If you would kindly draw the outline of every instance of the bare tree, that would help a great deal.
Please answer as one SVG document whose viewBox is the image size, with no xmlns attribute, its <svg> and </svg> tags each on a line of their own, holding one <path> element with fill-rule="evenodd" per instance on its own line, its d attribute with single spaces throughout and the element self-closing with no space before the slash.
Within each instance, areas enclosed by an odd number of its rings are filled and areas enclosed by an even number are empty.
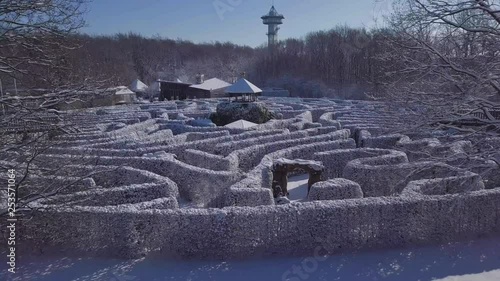
<svg viewBox="0 0 500 281">
<path fill-rule="evenodd" d="M 19 189 L 34 169 L 31 163 L 51 145 L 50 139 L 55 132 L 61 133 L 65 130 L 66 125 L 62 117 L 53 108 L 59 104 L 71 102 L 82 98 L 82 93 L 88 93 L 88 86 L 92 83 L 85 77 L 75 77 L 72 71 L 72 67 L 67 58 L 67 54 L 79 47 L 74 35 L 84 24 L 83 16 L 87 0 L 1 0 L 0 5 L 0 79 L 19 79 L 22 83 L 22 90 L 18 93 L 12 93 L 0 96 L 0 103 L 3 109 L 0 116 L 0 159 L 9 161 L 2 161 L 1 169 L 8 169 L 17 168 L 19 178 L 16 184 L 16 203 L 20 204 L 23 198 L 19 194 Z"/>
<path fill-rule="evenodd" d="M 39 70 L 46 70 L 42 72 L 53 71 L 54 67 L 65 67 L 64 53 L 71 49 L 76 47 L 67 37 L 85 25 L 82 15 L 85 11 L 84 5 L 88 0 L 43 0 L 39 1 L 23 0 L 5 0 L 0 2 L 0 73 L 12 76 L 36 76 L 44 79 L 43 75 L 37 75 Z"/>
<path fill-rule="evenodd" d="M 377 79 L 382 78 L 377 74 L 380 68 L 375 59 L 376 55 L 383 51 L 381 44 L 385 30 L 367 30 L 363 28 L 353 28 L 345 26 L 339 26 L 329 30 L 309 33 L 304 39 L 288 39 L 278 43 L 274 57 L 269 56 L 267 48 L 258 48 L 259 58 L 255 66 L 255 74 L 262 84 L 282 80 L 290 80 L 290 76 L 298 81 L 303 80 L 323 85 L 333 90 L 327 92 L 336 92 L 335 96 L 341 98 L 352 98 L 357 99 L 365 97 L 364 92 L 374 91 L 378 83 Z M 299 95 L 303 97 L 316 97 L 316 95 L 302 90 Z M 324 96 L 328 95 L 325 91 Z"/>
<path fill-rule="evenodd" d="M 414 117 L 420 119 L 416 124 L 420 126 L 434 125 L 438 128 L 451 128 L 468 132 L 486 132 L 496 134 L 500 133 L 500 64 L 500 16 L 500 6 L 497 0 L 460 0 L 444 1 L 422 0 L 398 0 L 395 5 L 394 14 L 388 19 L 392 35 L 387 37 L 387 52 L 378 58 L 386 67 L 384 80 L 387 84 L 387 93 L 393 101 L 399 101 L 413 108 L 419 107 Z"/>
</svg>

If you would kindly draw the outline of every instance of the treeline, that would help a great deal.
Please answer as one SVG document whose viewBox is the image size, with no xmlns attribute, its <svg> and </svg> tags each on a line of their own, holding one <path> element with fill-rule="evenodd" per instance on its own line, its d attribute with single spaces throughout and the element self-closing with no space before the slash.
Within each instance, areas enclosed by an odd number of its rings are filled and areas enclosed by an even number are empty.
<svg viewBox="0 0 500 281">
<path fill-rule="evenodd" d="M 32 89 L 54 89 L 61 88 L 74 89 L 91 83 L 109 86 L 127 85 L 137 78 L 148 84 L 157 79 L 173 80 L 178 79 L 188 82 L 195 82 L 196 74 L 203 73 L 207 78 L 217 77 L 230 82 L 244 71 L 250 80 L 263 87 L 270 86 L 286 88 L 295 96 L 308 97 L 320 97 L 325 96 L 355 99 L 401 93 L 402 101 L 414 96 L 418 101 L 428 94 L 441 98 L 449 95 L 480 96 L 500 99 L 500 47 L 498 43 L 500 18 L 496 16 L 500 10 L 489 2 L 457 0 L 452 3 L 439 3 L 429 0 L 418 1 L 398 0 L 395 12 L 385 22 L 387 28 L 370 30 L 341 26 L 325 31 L 313 32 L 302 38 L 281 40 L 271 56 L 266 47 L 255 48 L 220 42 L 197 44 L 187 41 L 164 38 L 159 36 L 146 38 L 137 34 L 119 34 L 111 36 L 93 36 L 77 34 L 83 24 L 79 10 L 67 8 L 75 12 L 73 21 L 68 22 L 62 13 L 58 19 L 61 31 L 47 32 L 44 23 L 34 24 L 21 22 L 14 24 L 12 19 L 0 20 L 4 36 L 0 36 L 0 78 L 5 88 L 12 88 L 13 77 L 17 79 L 19 88 Z M 21 20 L 17 15 L 39 7 L 26 4 L 13 13 L 11 5 L 0 5 L 0 13 Z M 63 8 L 70 2 L 78 8 L 84 0 L 60 1 Z M 39 8 L 38 13 L 45 14 L 46 10 Z M 43 16 L 30 20 L 42 20 Z M 446 103 L 450 98 L 443 98 Z"/>
<path fill-rule="evenodd" d="M 148 84 L 158 79 L 173 80 L 178 79 L 193 83 L 197 73 L 203 73 L 207 77 L 218 77 L 228 81 L 240 75 L 242 71 L 253 68 L 256 50 L 246 46 L 240 46 L 230 43 L 212 43 L 196 44 L 188 41 L 167 39 L 158 36 L 147 38 L 137 34 L 130 33 L 110 36 L 68 35 L 65 40 L 65 46 L 53 54 L 49 65 L 40 64 L 29 66 L 30 74 L 26 75 L 22 72 L 15 73 L 18 89 L 32 89 L 36 88 L 51 89 L 62 88 L 68 85 L 81 85 L 88 83 L 105 86 L 129 85 L 134 79 L 139 79 Z M 13 79 L 12 75 L 0 73 L 5 88 L 12 89 L 13 85 Z"/>
<path fill-rule="evenodd" d="M 136 34 L 120 34 L 113 36 L 81 36 L 82 48 L 78 48 L 73 65 L 83 73 L 93 73 L 102 79 L 112 79 L 113 83 L 126 85 L 136 77 L 148 84 L 157 79 L 172 80 L 178 78 L 183 81 L 194 82 L 195 75 L 202 72 L 207 77 L 217 77 L 229 81 L 245 72 L 248 78 L 263 86 L 272 86 L 285 88 L 291 91 L 292 95 L 307 97 L 332 96 L 350 98 L 363 98 L 365 92 L 378 91 L 381 68 L 379 55 L 386 51 L 383 46 L 383 42 L 388 33 L 382 30 L 371 31 L 346 27 L 338 27 L 331 30 L 310 33 L 304 39 L 289 39 L 280 42 L 272 57 L 266 47 L 253 48 L 226 43 L 213 43 L 197 44 L 187 41 L 166 39 L 160 37 L 146 38 Z"/>
<path fill-rule="evenodd" d="M 266 56 L 258 60 L 255 67 L 258 80 L 262 83 L 270 83 L 275 86 L 288 88 L 292 93 L 298 96 L 332 96 L 346 98 L 364 98 L 366 93 L 383 91 L 380 86 L 383 82 L 381 75 L 382 69 L 388 64 L 381 61 L 381 57 L 386 51 L 386 40 L 390 33 L 384 30 L 375 30 L 371 31 L 346 27 L 338 27 L 331 30 L 310 33 L 303 39 L 289 39 L 281 42 L 277 48 L 274 56 Z"/>
<path fill-rule="evenodd" d="M 384 51 L 382 44 L 385 35 L 383 31 L 370 31 L 345 27 L 338 27 L 331 30 L 311 33 L 302 39 L 289 39 L 280 42 L 273 56 L 269 54 L 267 47 L 254 48 L 227 43 L 209 43 L 197 44 L 187 41 L 164 38 L 159 36 L 147 38 L 134 33 L 104 36 L 74 35 L 70 37 L 73 46 L 57 59 L 66 67 L 44 71 L 43 67 L 36 73 L 44 73 L 38 77 L 20 75 L 18 84 L 30 88 L 56 88 L 64 83 L 82 84 L 88 81 L 100 81 L 102 85 L 128 85 L 136 78 L 148 84 L 157 79 L 173 80 L 178 79 L 188 82 L 194 82 L 197 73 L 203 73 L 207 78 L 216 77 L 230 82 L 245 72 L 247 77 L 259 85 L 286 88 L 295 96 L 310 97 L 328 96 L 350 98 L 364 98 L 365 92 L 378 90 L 377 86 L 380 68 L 377 56 Z"/>
<path fill-rule="evenodd" d="M 137 34 L 120 34 L 113 36 L 101 36 L 95 37 L 83 35 L 78 37 L 83 47 L 76 50 L 73 63 L 77 71 L 84 72 L 91 71 L 98 77 L 105 79 L 111 79 L 114 84 L 127 85 L 133 80 L 137 78 L 146 83 L 150 83 L 157 79 L 174 80 L 178 78 L 183 81 L 188 81 L 192 82 L 197 73 L 202 73 L 209 77 L 219 77 L 227 80 L 233 77 L 237 77 L 242 70 L 249 68 L 253 61 L 255 50 L 249 47 L 239 46 L 229 43 L 197 44 L 187 41 L 167 39 L 159 37 L 146 38 Z"/>
<path fill-rule="evenodd" d="M 433 75 L 440 62 L 426 62 L 431 56 L 419 46 L 424 44 L 442 52 L 447 57 L 454 60 L 463 55 L 469 67 L 480 61 L 477 52 L 483 56 L 492 52 L 495 48 L 485 49 L 484 45 L 490 46 L 491 40 L 478 40 L 467 33 L 448 35 L 446 39 L 436 40 L 428 34 L 421 36 L 425 42 L 416 43 L 409 39 L 406 31 L 397 30 L 399 25 L 395 24 L 386 29 L 370 30 L 340 26 L 327 31 L 312 32 L 303 38 L 282 40 L 276 47 L 272 56 L 266 47 L 254 48 L 221 42 L 197 44 L 188 41 L 167 39 L 159 36 L 147 38 L 134 33 L 105 36 L 73 35 L 64 54 L 58 54 L 57 64 L 63 67 L 43 69 L 43 65 L 29 67 L 40 75 L 20 76 L 18 84 L 27 88 L 55 88 L 62 84 L 72 83 L 77 86 L 90 81 L 100 81 L 103 86 L 129 85 L 136 78 L 148 84 L 158 79 L 173 80 L 177 79 L 193 83 L 197 74 L 202 72 L 207 78 L 216 77 L 230 82 L 245 72 L 250 80 L 262 87 L 278 87 L 288 89 L 293 96 L 308 97 L 330 97 L 358 99 L 398 92 L 408 92 L 418 83 L 420 91 L 436 91 L 435 79 L 444 75 Z M 455 91 L 456 84 L 438 82 Z"/>
</svg>

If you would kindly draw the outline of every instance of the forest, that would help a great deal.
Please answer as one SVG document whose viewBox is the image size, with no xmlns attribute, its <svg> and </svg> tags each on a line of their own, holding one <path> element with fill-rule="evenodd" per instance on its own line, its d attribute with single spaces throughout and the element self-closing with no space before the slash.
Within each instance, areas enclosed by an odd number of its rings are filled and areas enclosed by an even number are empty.
<svg viewBox="0 0 500 281">
<path fill-rule="evenodd" d="M 79 34 L 71 36 L 72 46 L 59 59 L 72 71 L 47 71 L 43 76 L 43 81 L 33 76 L 18 75 L 19 84 L 40 88 L 51 88 L 61 82 L 71 80 L 76 83 L 82 80 L 103 81 L 110 85 L 128 85 L 136 78 L 148 84 L 158 79 L 173 80 L 178 79 L 192 83 L 197 73 L 205 74 L 205 77 L 216 77 L 230 82 L 244 72 L 253 81 L 260 85 L 287 88 L 295 96 L 312 97 L 327 96 L 332 97 L 341 95 L 348 98 L 363 98 L 363 91 L 376 89 L 377 74 L 381 71 L 376 60 L 383 50 L 382 42 L 384 34 L 381 30 L 368 31 L 363 29 L 356 29 L 343 26 L 320 32 L 313 32 L 300 39 L 287 39 L 279 43 L 276 55 L 271 57 L 266 46 L 254 48 L 219 42 L 198 44 L 192 42 L 159 37 L 145 37 L 134 33 L 103 36 L 94 36 Z"/>
<path fill-rule="evenodd" d="M 0 6 L 0 13 L 4 15 L 1 25 L 2 35 L 0 42 L 0 76 L 5 90 L 12 92 L 14 77 L 19 89 L 45 89 L 51 91 L 63 89 L 106 87 L 128 85 L 136 78 L 148 84 L 158 79 L 194 82 L 196 74 L 205 74 L 206 78 L 216 77 L 230 82 L 245 72 L 250 80 L 263 87 L 281 87 L 289 90 L 293 96 L 362 99 L 384 98 L 422 101 L 422 96 L 430 95 L 435 99 L 449 101 L 449 97 L 478 97 L 493 101 L 500 98 L 500 47 L 498 43 L 500 19 L 498 1 L 472 1 L 458 0 L 443 2 L 424 0 L 394 0 L 393 12 L 380 28 L 367 29 L 336 25 L 329 30 L 313 31 L 301 38 L 288 38 L 279 42 L 272 57 L 266 46 L 252 47 L 219 42 L 197 43 L 158 36 L 148 37 L 133 33 L 102 36 L 90 36 L 79 32 L 85 23 L 81 0 L 59 1 L 54 3 L 73 12 L 70 21 L 62 17 L 32 25 L 24 23 L 21 18 L 8 18 L 28 13 L 45 13 L 30 6 L 19 6 L 19 11 L 13 11 L 8 2 L 17 2 L 9 0 Z M 58 27 L 49 33 L 43 25 Z"/>
</svg>

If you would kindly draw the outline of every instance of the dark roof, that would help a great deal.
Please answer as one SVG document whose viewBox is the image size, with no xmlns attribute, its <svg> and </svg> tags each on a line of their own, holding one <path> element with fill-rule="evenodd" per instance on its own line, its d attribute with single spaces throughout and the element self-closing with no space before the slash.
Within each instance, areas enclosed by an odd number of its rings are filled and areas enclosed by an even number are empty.
<svg viewBox="0 0 500 281">
<path fill-rule="evenodd" d="M 284 19 L 284 17 L 283 15 L 278 13 L 274 6 L 272 6 L 269 13 L 268 14 L 261 17 L 263 19 L 273 18 L 277 18 Z"/>
</svg>

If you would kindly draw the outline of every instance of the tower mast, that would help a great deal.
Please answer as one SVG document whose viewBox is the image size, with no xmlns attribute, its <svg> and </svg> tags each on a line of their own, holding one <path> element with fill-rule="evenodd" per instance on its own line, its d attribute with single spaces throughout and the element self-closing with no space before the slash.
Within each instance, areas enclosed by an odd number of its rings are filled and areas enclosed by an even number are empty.
<svg viewBox="0 0 500 281">
<path fill-rule="evenodd" d="M 283 22 L 284 16 L 278 13 L 273 5 L 269 13 L 261 17 L 262 20 L 264 25 L 268 25 L 268 34 L 267 32 L 268 40 L 268 47 L 271 53 L 278 42 L 278 37 L 279 25 L 283 24 Z"/>
</svg>

